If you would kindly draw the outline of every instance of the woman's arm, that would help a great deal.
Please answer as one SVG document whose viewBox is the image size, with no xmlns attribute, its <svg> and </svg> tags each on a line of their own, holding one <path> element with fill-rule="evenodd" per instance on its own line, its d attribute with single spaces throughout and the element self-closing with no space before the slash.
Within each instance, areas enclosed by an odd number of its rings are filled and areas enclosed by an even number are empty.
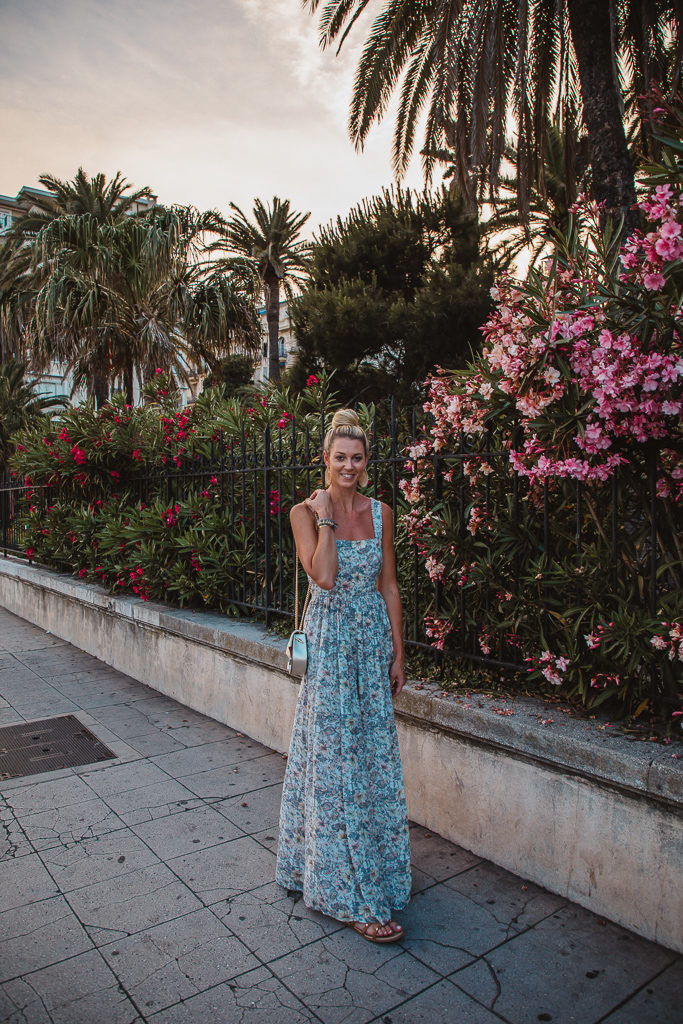
<svg viewBox="0 0 683 1024">
<path fill-rule="evenodd" d="M 382 503 L 382 568 L 378 578 L 378 588 L 386 604 L 392 634 L 393 652 L 393 660 L 390 671 L 391 690 L 393 695 L 400 693 L 405 683 L 404 650 L 402 631 L 402 608 L 396 573 L 396 563 L 393 536 L 393 518 L 391 510 L 386 504 Z"/>
<path fill-rule="evenodd" d="M 292 508 L 290 512 L 290 521 L 299 558 L 308 576 L 322 589 L 331 590 L 334 586 L 338 569 L 338 563 L 334 529 L 329 526 L 316 527 L 315 512 L 322 518 L 331 518 L 331 504 L 325 491 L 314 491 L 310 498 Z"/>
</svg>

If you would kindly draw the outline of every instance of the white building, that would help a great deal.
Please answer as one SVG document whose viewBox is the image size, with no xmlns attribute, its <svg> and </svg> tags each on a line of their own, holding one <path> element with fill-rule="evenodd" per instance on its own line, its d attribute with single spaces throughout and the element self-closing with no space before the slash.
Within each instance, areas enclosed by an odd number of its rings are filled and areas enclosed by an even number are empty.
<svg viewBox="0 0 683 1024">
<path fill-rule="evenodd" d="M 48 191 L 27 186 L 23 186 L 15 197 L 0 194 L 0 234 L 4 233 L 18 220 L 31 210 L 35 199 L 43 200 L 51 198 L 52 194 Z M 71 382 L 65 368 L 55 361 L 47 372 L 40 376 L 36 389 L 39 394 L 51 397 L 69 395 L 71 391 Z M 86 396 L 78 390 L 74 394 L 71 401 L 75 404 L 84 401 Z"/>
<path fill-rule="evenodd" d="M 290 367 L 295 360 L 296 348 L 296 341 L 290 319 L 287 299 L 281 299 L 279 306 L 279 344 L 280 366 L 281 372 Z M 265 305 L 258 307 L 258 313 L 261 324 L 262 343 L 261 348 L 261 359 L 255 370 L 253 379 L 257 382 L 268 380 L 268 344 L 269 336 Z"/>
</svg>

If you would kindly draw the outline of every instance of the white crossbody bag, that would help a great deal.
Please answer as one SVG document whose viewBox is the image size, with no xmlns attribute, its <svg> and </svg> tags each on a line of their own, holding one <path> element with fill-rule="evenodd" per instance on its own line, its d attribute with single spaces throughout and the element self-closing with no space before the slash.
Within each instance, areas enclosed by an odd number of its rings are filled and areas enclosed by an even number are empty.
<svg viewBox="0 0 683 1024">
<path fill-rule="evenodd" d="M 293 676 L 303 676 L 306 670 L 308 657 L 307 644 L 307 638 L 304 630 L 299 628 L 298 603 L 298 588 L 299 566 L 298 553 L 295 553 L 295 627 L 290 636 L 286 647 L 287 661 L 287 672 Z M 310 596 L 310 579 L 301 617 L 302 626 Z"/>
</svg>

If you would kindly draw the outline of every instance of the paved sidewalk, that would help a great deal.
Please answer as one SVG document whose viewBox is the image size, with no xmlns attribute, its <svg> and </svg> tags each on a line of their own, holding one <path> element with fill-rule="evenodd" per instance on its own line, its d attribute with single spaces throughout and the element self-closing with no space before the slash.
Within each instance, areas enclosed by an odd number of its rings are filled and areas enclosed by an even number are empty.
<svg viewBox="0 0 683 1024">
<path fill-rule="evenodd" d="M 183 707 L 0 608 L 0 725 L 72 713 L 116 753 L 116 760 L 0 783 L 0 1021 L 15 1024 L 293 1024 L 310 1020 L 333 1024 L 500 1024 L 598 1024 L 680 1024 L 683 1020 L 683 958 L 498 868 L 415 825 L 412 829 L 415 898 L 400 916 L 408 934 L 402 944 L 376 946 L 309 909 L 273 882 L 283 758 L 248 738 Z"/>
</svg>

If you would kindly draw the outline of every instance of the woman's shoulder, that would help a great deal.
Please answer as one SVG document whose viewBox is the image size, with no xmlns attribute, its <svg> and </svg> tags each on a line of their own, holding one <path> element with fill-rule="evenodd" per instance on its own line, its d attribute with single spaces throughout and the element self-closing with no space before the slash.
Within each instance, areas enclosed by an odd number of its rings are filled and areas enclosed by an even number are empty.
<svg viewBox="0 0 683 1024">
<path fill-rule="evenodd" d="M 389 516 L 390 517 L 393 515 L 392 510 L 390 505 L 385 502 L 378 499 L 371 499 L 371 501 L 375 503 L 376 506 L 379 506 L 383 517 Z"/>
<path fill-rule="evenodd" d="M 373 516 L 380 514 L 384 533 L 388 527 L 393 530 L 393 515 L 391 507 L 385 502 L 375 498 L 370 498 L 370 506 L 373 512 Z"/>
<path fill-rule="evenodd" d="M 303 501 L 293 506 L 290 510 L 290 520 L 299 520 L 312 515 L 306 505 Z"/>
</svg>

